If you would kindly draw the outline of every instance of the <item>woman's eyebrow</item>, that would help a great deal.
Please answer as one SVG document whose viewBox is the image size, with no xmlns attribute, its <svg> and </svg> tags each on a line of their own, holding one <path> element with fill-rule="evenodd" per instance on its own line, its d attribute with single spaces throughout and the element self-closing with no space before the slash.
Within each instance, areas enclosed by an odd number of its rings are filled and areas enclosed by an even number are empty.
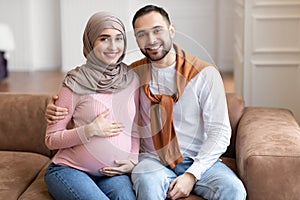
<svg viewBox="0 0 300 200">
<path fill-rule="evenodd" d="M 99 37 L 111 37 L 111 35 L 107 34 L 100 34 Z"/>
<path fill-rule="evenodd" d="M 113 37 L 111 35 L 107 34 L 100 34 L 99 37 Z M 121 33 L 116 35 L 118 37 L 123 35 Z"/>
</svg>

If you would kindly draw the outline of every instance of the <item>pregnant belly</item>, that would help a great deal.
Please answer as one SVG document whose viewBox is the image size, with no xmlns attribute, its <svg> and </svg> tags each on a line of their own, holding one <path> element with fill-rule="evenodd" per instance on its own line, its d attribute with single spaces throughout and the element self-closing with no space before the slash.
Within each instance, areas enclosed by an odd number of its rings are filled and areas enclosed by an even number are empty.
<svg viewBox="0 0 300 200">
<path fill-rule="evenodd" d="M 99 137 L 93 138 L 93 140 L 88 143 L 84 145 L 85 148 L 89 153 L 92 156 L 98 161 L 103 164 L 107 166 L 115 166 L 114 160 L 125 160 L 129 158 L 131 147 L 131 137 L 124 134 L 120 134 L 120 135 L 112 137 L 102 138 Z"/>
<path fill-rule="evenodd" d="M 124 134 L 121 134 L 117 136 L 104 138 L 98 137 L 93 138 L 87 143 L 70 148 L 60 150 L 55 157 L 53 161 L 58 164 L 61 164 L 76 168 L 97 176 L 103 175 L 99 173 L 99 169 L 109 166 L 118 166 L 115 164 L 115 160 L 126 160 L 130 159 L 131 141 L 131 137 Z"/>
</svg>

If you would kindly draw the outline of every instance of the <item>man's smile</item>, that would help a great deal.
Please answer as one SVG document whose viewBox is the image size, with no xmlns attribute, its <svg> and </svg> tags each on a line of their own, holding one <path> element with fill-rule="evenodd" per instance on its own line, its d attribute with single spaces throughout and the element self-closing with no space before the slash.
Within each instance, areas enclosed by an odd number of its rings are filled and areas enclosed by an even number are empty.
<svg viewBox="0 0 300 200">
<path fill-rule="evenodd" d="M 163 45 L 161 44 L 155 44 L 157 45 L 152 45 L 145 48 L 147 51 L 154 52 L 158 51 Z"/>
</svg>

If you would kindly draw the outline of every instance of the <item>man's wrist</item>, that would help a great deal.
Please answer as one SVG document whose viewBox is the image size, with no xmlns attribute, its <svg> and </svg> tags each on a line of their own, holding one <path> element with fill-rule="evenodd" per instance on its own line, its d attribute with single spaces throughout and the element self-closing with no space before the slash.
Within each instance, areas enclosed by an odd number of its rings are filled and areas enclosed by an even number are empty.
<svg viewBox="0 0 300 200">
<path fill-rule="evenodd" d="M 187 174 L 193 178 L 194 181 L 194 185 L 197 181 L 197 177 L 196 179 L 195 175 L 193 175 L 193 174 L 189 172 L 185 172 L 185 174 Z"/>
</svg>

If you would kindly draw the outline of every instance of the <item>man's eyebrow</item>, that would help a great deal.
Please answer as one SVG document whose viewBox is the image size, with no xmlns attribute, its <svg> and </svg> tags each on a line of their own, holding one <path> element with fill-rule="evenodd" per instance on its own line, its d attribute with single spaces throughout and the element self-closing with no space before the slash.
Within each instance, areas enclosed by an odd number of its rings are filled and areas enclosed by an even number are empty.
<svg viewBox="0 0 300 200">
<path fill-rule="evenodd" d="M 159 25 L 152 27 L 151 29 L 163 28 L 163 26 Z"/>
<path fill-rule="evenodd" d="M 148 30 L 152 30 L 160 28 L 164 28 L 162 27 L 164 26 L 159 25 L 149 28 L 141 29 L 136 32 L 136 34 L 142 33 L 147 31 Z"/>
<path fill-rule="evenodd" d="M 138 30 L 135 34 L 143 33 L 147 30 L 143 29 L 142 30 Z"/>
</svg>

